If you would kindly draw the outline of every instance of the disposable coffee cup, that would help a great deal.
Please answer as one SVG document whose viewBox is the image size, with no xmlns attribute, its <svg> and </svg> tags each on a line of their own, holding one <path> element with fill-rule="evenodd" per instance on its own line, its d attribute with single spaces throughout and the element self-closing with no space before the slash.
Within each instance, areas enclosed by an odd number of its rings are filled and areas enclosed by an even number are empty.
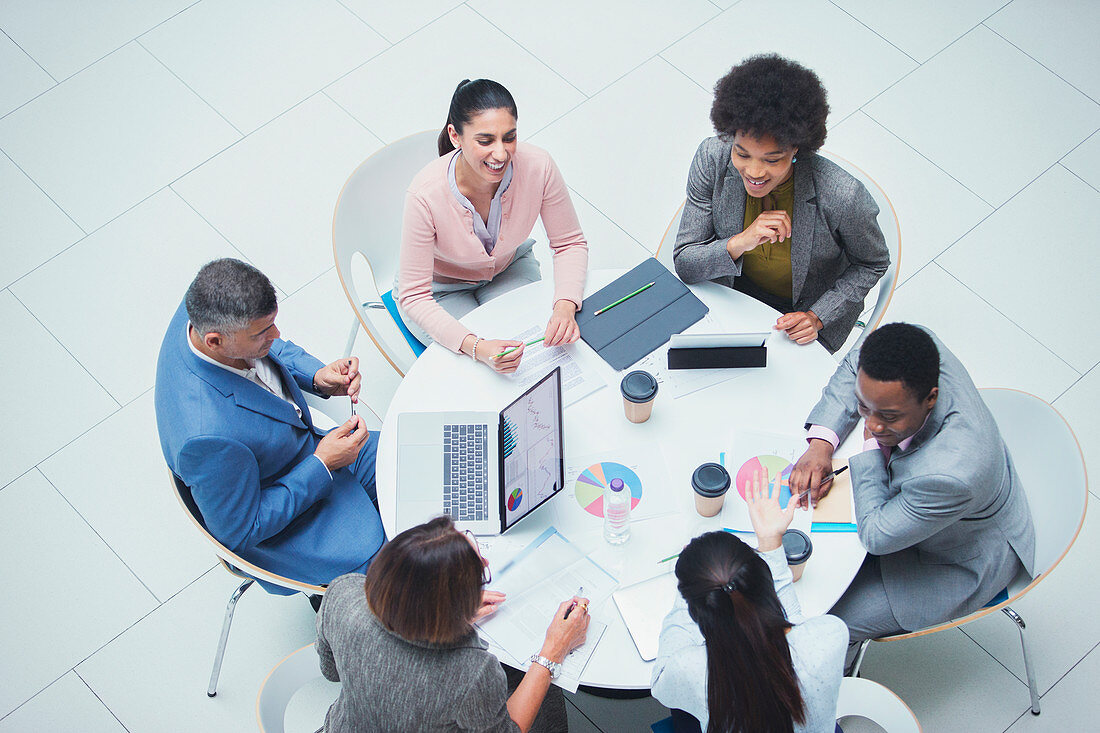
<svg viewBox="0 0 1100 733">
<path fill-rule="evenodd" d="M 623 398 L 624 409 L 627 419 L 633 423 L 643 423 L 649 419 L 652 411 L 653 405 L 658 389 L 658 383 L 652 375 L 643 370 L 637 370 L 629 373 L 622 379 L 620 387 Z"/>
<path fill-rule="evenodd" d="M 806 564 L 812 553 L 812 544 L 810 538 L 802 531 L 795 529 L 787 529 L 783 536 L 782 540 L 787 562 L 792 571 L 793 581 L 797 582 L 802 576 Z"/>
<path fill-rule="evenodd" d="M 696 510 L 702 517 L 713 517 L 721 511 L 724 503 L 724 497 L 730 486 L 731 482 L 730 475 L 722 465 L 715 463 L 703 463 L 693 473 L 691 481 L 694 492 Z"/>
</svg>

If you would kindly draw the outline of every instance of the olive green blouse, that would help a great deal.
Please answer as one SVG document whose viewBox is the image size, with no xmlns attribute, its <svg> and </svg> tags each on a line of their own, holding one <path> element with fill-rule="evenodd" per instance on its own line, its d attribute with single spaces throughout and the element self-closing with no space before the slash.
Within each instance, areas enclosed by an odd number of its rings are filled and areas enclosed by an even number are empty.
<svg viewBox="0 0 1100 733">
<path fill-rule="evenodd" d="M 766 242 L 742 255 L 742 276 L 748 278 L 761 289 L 775 296 L 789 301 L 792 299 L 791 242 L 789 236 L 786 240 L 774 243 Z M 746 195 L 743 230 L 748 228 L 763 211 L 778 210 L 785 210 L 793 223 L 794 176 L 792 175 L 768 194 L 761 198 Z"/>
</svg>

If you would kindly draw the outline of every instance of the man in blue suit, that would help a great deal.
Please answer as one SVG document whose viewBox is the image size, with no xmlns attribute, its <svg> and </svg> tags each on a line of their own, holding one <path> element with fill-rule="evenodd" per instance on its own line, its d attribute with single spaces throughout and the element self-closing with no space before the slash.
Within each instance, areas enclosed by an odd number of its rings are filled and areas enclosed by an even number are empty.
<svg viewBox="0 0 1100 733">
<path fill-rule="evenodd" d="M 209 262 L 197 274 L 168 328 L 158 358 L 155 400 L 159 437 L 168 466 L 189 488 L 208 530 L 223 544 L 247 560 L 274 573 L 312 584 L 325 584 L 343 573 L 364 571 L 386 538 L 377 509 L 374 477 L 377 440 L 357 415 L 326 434 L 314 426 L 302 390 L 321 396 L 346 395 L 356 402 L 361 381 L 356 357 L 325 365 L 291 342 L 282 340 L 275 324 L 278 303 L 272 282 L 256 268 L 232 258 Z M 263 584 L 271 592 L 290 593 L 284 589 Z"/>
</svg>

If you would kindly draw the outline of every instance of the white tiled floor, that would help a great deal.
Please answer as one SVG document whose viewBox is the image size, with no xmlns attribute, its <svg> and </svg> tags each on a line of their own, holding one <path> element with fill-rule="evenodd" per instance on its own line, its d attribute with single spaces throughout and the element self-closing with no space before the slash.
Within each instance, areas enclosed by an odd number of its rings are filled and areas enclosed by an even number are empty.
<svg viewBox="0 0 1100 733">
<path fill-rule="evenodd" d="M 817 69 L 831 91 L 830 150 L 863 167 L 891 196 L 902 226 L 901 281 L 887 317 L 926 322 L 964 359 L 979 385 L 1020 387 L 1053 402 L 1074 428 L 1095 475 L 1100 464 L 1100 352 L 1096 345 L 1096 234 L 1100 204 L 1100 5 L 1089 0 L 977 0 L 895 3 L 860 0 L 800 0 L 779 6 L 759 0 L 672 3 L 320 0 L 308 3 L 157 0 L 104 3 L 11 1 L 0 4 L 0 374 L 16 418 L 0 426 L 0 577 L 7 590 L 0 606 L 0 731 L 242 731 L 254 728 L 253 704 L 260 682 L 273 663 L 313 638 L 313 615 L 304 600 L 249 591 L 239 605 L 217 699 L 203 695 L 224 604 L 237 582 L 218 568 L 169 495 L 152 416 L 153 367 L 164 324 L 199 262 L 237 252 L 271 274 L 284 297 L 279 321 L 284 333 L 326 359 L 343 349 L 352 319 L 333 267 L 329 236 L 332 204 L 350 170 L 380 145 L 416 131 L 441 128 L 450 92 L 463 77 L 490 76 L 510 86 L 520 107 L 520 133 L 551 150 L 573 192 L 598 267 L 631 264 L 655 249 L 680 201 L 691 155 L 708 129 L 709 91 L 720 74 L 748 54 L 776 49 Z M 1045 712 L 1030 716 L 1015 628 L 1000 616 L 928 638 L 872 645 L 864 672 L 899 692 L 931 731 L 1014 732 L 1094 729 L 1100 659 L 1091 613 L 1099 599 L 1087 580 L 1098 547 L 1095 499 L 1082 534 L 1066 561 L 1020 605 L 1030 628 Z M 654 701 L 611 701 L 570 696 L 574 731 L 642 731 L 665 713 Z M 399 379 L 360 336 L 368 402 L 383 414 Z M 319 686 L 291 705 L 296 729 L 310 730 L 331 689 Z"/>
</svg>

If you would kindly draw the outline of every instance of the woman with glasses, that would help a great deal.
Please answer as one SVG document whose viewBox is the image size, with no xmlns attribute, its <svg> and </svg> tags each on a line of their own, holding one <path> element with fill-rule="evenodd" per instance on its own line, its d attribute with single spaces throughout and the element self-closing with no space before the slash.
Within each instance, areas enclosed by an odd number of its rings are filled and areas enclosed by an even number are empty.
<svg viewBox="0 0 1100 733">
<path fill-rule="evenodd" d="M 888 269 L 889 253 L 877 222 L 878 206 L 860 181 L 816 152 L 825 141 L 828 107 L 825 90 L 815 72 L 774 54 L 750 57 L 717 82 L 710 118 L 718 135 L 701 142 L 688 174 L 687 197 L 673 253 L 676 272 L 687 284 L 710 279 L 748 294 L 782 313 L 773 326 L 801 345 L 818 339 L 832 353 L 842 346 L 861 312 L 868 291 Z"/>
<path fill-rule="evenodd" d="M 755 477 L 749 489 L 749 511 L 758 544 L 755 550 L 732 534 L 720 530 L 695 537 L 681 553 L 674 568 L 681 596 L 665 619 L 659 642 L 659 652 L 652 676 L 652 695 L 673 710 L 674 729 L 679 732 L 738 733 L 832 733 L 837 729 L 835 715 L 849 633 L 843 621 L 831 615 L 803 619 L 781 540 L 792 519 L 796 504 L 790 500 L 786 509 L 779 508 L 778 487 L 772 492 L 766 473 Z"/>
<path fill-rule="evenodd" d="M 553 702 L 545 704 L 552 674 L 556 675 L 567 653 L 584 641 L 589 621 L 586 598 L 575 597 L 560 604 L 541 644 L 526 674 L 515 673 L 510 681 L 498 660 L 485 648 L 472 624 L 494 612 L 505 599 L 502 594 L 483 589 L 491 577 L 473 536 L 456 530 L 450 517 L 440 517 L 400 533 L 377 553 L 366 575 L 354 573 L 337 577 L 327 590 L 317 618 L 317 648 L 325 678 L 342 683 L 341 692 L 326 716 L 325 730 L 329 733 L 368 731 L 567 731 L 563 696 L 558 689 Z"/>
</svg>

